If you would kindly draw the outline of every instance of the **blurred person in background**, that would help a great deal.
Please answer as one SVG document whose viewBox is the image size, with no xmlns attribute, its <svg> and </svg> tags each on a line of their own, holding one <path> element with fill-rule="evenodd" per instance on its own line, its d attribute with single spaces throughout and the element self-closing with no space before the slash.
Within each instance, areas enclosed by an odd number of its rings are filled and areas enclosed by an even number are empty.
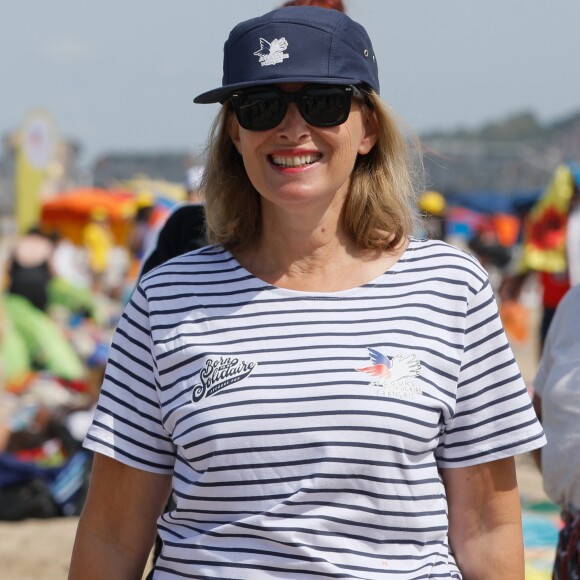
<svg viewBox="0 0 580 580">
<path fill-rule="evenodd" d="M 223 103 L 210 135 L 203 181 L 209 246 L 176 257 L 142 277 L 117 328 L 97 409 L 84 445 L 96 452 L 89 496 L 79 524 L 69 578 L 139 578 L 158 530 L 163 546 L 150 578 L 198 577 L 244 580 L 334 578 L 524 578 L 520 505 L 513 456 L 544 445 L 544 437 L 502 328 L 486 273 L 474 258 L 440 241 L 413 238 L 415 202 L 409 147 L 393 113 L 379 98 L 378 70 L 372 44 L 364 28 L 339 11 L 310 7 L 288 7 L 236 25 L 225 44 L 223 85 L 196 97 L 195 103 Z M 176 508 L 163 512 L 168 495 L 175 497 Z"/>
<path fill-rule="evenodd" d="M 132 268 L 136 273 L 139 269 L 148 247 L 148 239 L 151 234 L 152 224 L 151 226 L 152 219 L 155 209 L 155 201 L 153 195 L 148 193 L 140 193 L 137 197 L 136 202 L 137 208 L 129 235 L 127 243 L 132 262 Z"/>
<path fill-rule="evenodd" d="M 201 184 L 204 169 L 200 166 L 195 166 L 188 170 L 186 178 L 186 190 L 188 201 L 176 207 L 171 213 L 152 238 L 149 249 L 143 259 L 139 278 L 157 266 L 172 258 L 187 252 L 207 245 L 207 240 L 205 232 L 205 224 L 204 209 L 202 201 Z"/>
<path fill-rule="evenodd" d="M 107 289 L 106 284 L 107 267 L 108 267 L 111 252 L 114 246 L 114 239 L 109 222 L 107 211 L 104 208 L 98 207 L 92 210 L 90 214 L 90 220 L 83 230 L 82 238 L 83 246 L 87 253 L 88 266 L 91 279 L 91 287 L 95 293 L 106 293 Z"/>
<path fill-rule="evenodd" d="M 434 191 L 425 191 L 419 196 L 418 205 L 421 212 L 421 217 L 417 234 L 420 237 L 424 237 L 437 240 L 445 240 L 446 230 L 446 201 L 444 197 L 440 192 Z"/>
<path fill-rule="evenodd" d="M 19 295 L 27 299 L 39 310 L 46 311 L 49 299 L 48 286 L 55 273 L 53 258 L 55 246 L 51 238 L 43 234 L 38 227 L 32 227 L 22 236 L 17 239 L 8 261 L 7 272 L 9 279 L 7 289 L 9 293 Z"/>
<path fill-rule="evenodd" d="M 53 258 L 55 276 L 62 279 L 79 288 L 90 288 L 90 277 L 86 267 L 86 261 L 83 248 L 76 245 L 68 238 L 57 233 L 53 234 L 55 248 Z"/>
<path fill-rule="evenodd" d="M 580 167 L 576 167 L 575 193 L 571 201 L 567 227 L 566 237 L 568 268 L 568 273 L 571 287 L 580 284 L 580 184 Z"/>
<path fill-rule="evenodd" d="M 506 276 L 499 287 L 499 296 L 503 302 L 518 301 L 525 286 L 534 274 L 537 278 L 541 294 L 541 315 L 538 333 L 539 355 L 541 356 L 547 334 L 558 305 L 571 287 L 573 275 L 576 284 L 580 276 L 580 254 L 576 244 L 580 238 L 576 228 L 579 218 L 577 209 L 580 202 L 580 167 L 574 163 L 558 168 L 552 182 L 530 213 L 538 213 L 533 217 L 532 224 L 527 226 L 524 242 L 524 254 L 518 265 L 516 274 Z M 535 255 L 543 255 L 543 259 L 530 264 L 526 258 L 528 245 L 532 247 Z M 557 201 L 550 201 L 555 197 Z"/>
<path fill-rule="evenodd" d="M 564 297 L 558 306 L 549 329 L 539 367 L 533 383 L 534 389 L 533 404 L 546 432 L 548 443 L 543 449 L 534 451 L 534 457 L 542 473 L 544 487 L 550 499 L 561 508 L 564 525 L 560 532 L 553 574 L 554 580 L 580 580 L 580 286 L 574 286 Z"/>
</svg>

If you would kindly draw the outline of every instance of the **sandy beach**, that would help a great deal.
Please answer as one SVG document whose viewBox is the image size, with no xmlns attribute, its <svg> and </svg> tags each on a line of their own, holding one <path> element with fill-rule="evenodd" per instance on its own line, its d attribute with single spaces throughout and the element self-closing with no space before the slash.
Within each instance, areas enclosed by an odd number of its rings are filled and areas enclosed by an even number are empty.
<svg viewBox="0 0 580 580">
<path fill-rule="evenodd" d="M 5 580 L 63 580 L 67 578 L 71 553 L 78 521 L 78 517 L 69 517 L 44 520 L 29 520 L 11 523 L 4 522 L 0 523 L 0 579 Z"/>
</svg>

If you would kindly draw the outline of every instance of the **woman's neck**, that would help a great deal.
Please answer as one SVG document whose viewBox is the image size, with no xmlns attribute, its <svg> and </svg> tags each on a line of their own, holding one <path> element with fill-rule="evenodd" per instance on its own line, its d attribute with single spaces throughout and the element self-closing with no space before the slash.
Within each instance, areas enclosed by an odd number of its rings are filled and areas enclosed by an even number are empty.
<svg viewBox="0 0 580 580">
<path fill-rule="evenodd" d="M 260 239 L 254 246 L 235 254 L 240 264 L 257 277 L 276 286 L 296 290 L 326 292 L 338 291 L 357 287 L 372 280 L 393 266 L 402 254 L 407 245 L 407 241 L 394 251 L 360 248 L 336 225 L 334 231 L 329 224 L 308 232 L 297 228 L 293 230 L 287 229 L 277 232 L 266 228 Z"/>
</svg>

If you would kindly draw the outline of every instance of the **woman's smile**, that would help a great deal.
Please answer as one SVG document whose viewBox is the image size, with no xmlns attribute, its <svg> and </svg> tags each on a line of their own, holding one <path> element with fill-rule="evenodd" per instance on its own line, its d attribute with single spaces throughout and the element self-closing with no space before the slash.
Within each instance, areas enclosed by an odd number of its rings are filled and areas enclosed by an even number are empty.
<svg viewBox="0 0 580 580">
<path fill-rule="evenodd" d="M 305 152 L 293 154 L 285 153 L 275 153 L 268 155 L 269 161 L 275 166 L 283 168 L 302 168 L 310 166 L 317 162 L 322 158 L 322 154 L 318 152 L 313 153 Z"/>
</svg>

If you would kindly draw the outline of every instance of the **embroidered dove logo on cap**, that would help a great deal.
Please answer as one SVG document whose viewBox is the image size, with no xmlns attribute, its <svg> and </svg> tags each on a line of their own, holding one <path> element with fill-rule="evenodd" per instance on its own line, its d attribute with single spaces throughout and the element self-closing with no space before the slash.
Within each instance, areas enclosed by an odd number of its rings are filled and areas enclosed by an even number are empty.
<svg viewBox="0 0 580 580">
<path fill-rule="evenodd" d="M 281 63 L 285 59 L 289 58 L 289 54 L 282 52 L 288 48 L 288 43 L 284 37 L 273 40 L 269 42 L 263 38 L 260 38 L 260 49 L 252 54 L 259 56 L 259 61 L 262 66 L 269 66 Z"/>
</svg>

